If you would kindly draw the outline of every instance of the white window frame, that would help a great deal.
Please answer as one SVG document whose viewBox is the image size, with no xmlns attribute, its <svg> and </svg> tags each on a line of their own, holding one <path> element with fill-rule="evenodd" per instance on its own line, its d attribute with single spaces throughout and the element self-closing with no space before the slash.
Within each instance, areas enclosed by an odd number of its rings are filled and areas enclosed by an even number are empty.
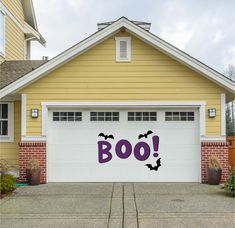
<svg viewBox="0 0 235 228">
<path fill-rule="evenodd" d="M 116 62 L 130 62 L 131 60 L 131 37 L 115 37 L 116 43 Z M 127 57 L 125 58 L 120 57 L 120 42 L 122 41 L 126 41 L 127 43 Z"/>
<path fill-rule="evenodd" d="M 0 49 L 0 56 L 4 57 L 5 55 L 5 12 L 4 14 L 3 10 L 0 9 L 0 13 L 3 17 L 3 50 Z"/>
<path fill-rule="evenodd" d="M 7 104 L 8 106 L 8 135 L 0 136 L 0 142 L 14 142 L 14 103 L 12 102 L 1 102 L 0 104 Z"/>
</svg>

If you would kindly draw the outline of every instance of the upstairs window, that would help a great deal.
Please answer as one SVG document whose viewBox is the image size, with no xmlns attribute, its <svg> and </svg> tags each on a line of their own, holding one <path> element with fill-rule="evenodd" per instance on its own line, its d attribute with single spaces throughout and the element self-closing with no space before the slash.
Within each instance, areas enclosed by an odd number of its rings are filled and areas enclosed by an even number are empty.
<svg viewBox="0 0 235 228">
<path fill-rule="evenodd" d="M 14 108 L 13 103 L 0 103 L 0 142 L 6 142 L 13 141 L 14 129 Z"/>
<path fill-rule="evenodd" d="M 119 62 L 130 62 L 131 60 L 131 37 L 116 37 L 116 61 Z"/>
<path fill-rule="evenodd" d="M 4 13 L 0 10 L 0 55 L 2 55 L 3 57 L 5 50 L 5 17 Z"/>
</svg>

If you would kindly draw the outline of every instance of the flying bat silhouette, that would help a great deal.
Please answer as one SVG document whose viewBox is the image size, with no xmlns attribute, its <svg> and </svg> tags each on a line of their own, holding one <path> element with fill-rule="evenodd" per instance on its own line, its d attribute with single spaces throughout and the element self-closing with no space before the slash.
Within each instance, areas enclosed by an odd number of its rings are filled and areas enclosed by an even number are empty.
<svg viewBox="0 0 235 228">
<path fill-rule="evenodd" d="M 138 139 L 145 138 L 149 137 L 147 136 L 153 133 L 150 129 L 147 133 L 141 134 L 138 136 Z"/>
<path fill-rule="evenodd" d="M 157 165 L 156 166 L 152 166 L 152 164 L 148 164 L 144 165 L 146 166 L 151 170 L 149 171 L 153 170 L 157 171 L 158 169 L 161 165 L 161 161 L 159 160 L 162 158 L 159 158 L 156 162 Z"/>
<path fill-rule="evenodd" d="M 102 137 L 104 137 L 106 141 L 108 138 L 113 139 L 114 139 L 114 136 L 112 135 L 106 135 L 103 133 L 101 133 L 97 136 Z"/>
</svg>

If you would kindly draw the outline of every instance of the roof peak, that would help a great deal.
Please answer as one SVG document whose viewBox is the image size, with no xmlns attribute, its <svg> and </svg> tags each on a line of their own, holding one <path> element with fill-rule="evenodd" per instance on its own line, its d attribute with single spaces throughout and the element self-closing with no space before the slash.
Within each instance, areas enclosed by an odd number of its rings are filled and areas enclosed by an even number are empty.
<svg viewBox="0 0 235 228">
<path fill-rule="evenodd" d="M 130 20 L 123 16 L 124 17 L 122 17 L 115 21 L 111 21 L 99 23 L 97 23 L 98 31 L 102 30 L 103 29 L 112 24 L 121 19 L 125 19 L 144 29 L 147 31 L 150 31 L 151 23 L 147 22 L 140 21 Z"/>
</svg>

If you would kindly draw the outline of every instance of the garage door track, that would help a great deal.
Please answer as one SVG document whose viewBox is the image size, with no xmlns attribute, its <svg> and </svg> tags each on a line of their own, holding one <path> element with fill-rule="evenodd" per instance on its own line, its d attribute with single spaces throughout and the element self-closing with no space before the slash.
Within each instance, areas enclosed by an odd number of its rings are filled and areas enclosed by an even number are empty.
<svg viewBox="0 0 235 228">
<path fill-rule="evenodd" d="M 175 227 L 224 227 L 235 227 L 235 204 L 234 199 L 227 195 L 217 186 L 212 186 L 194 183 L 153 183 L 124 183 L 52 183 L 44 185 L 20 187 L 11 197 L 7 197 L 1 200 L 1 228 L 30 227 L 39 228 L 50 227 L 63 228 L 61 227 L 92 228 L 132 228 Z"/>
</svg>

